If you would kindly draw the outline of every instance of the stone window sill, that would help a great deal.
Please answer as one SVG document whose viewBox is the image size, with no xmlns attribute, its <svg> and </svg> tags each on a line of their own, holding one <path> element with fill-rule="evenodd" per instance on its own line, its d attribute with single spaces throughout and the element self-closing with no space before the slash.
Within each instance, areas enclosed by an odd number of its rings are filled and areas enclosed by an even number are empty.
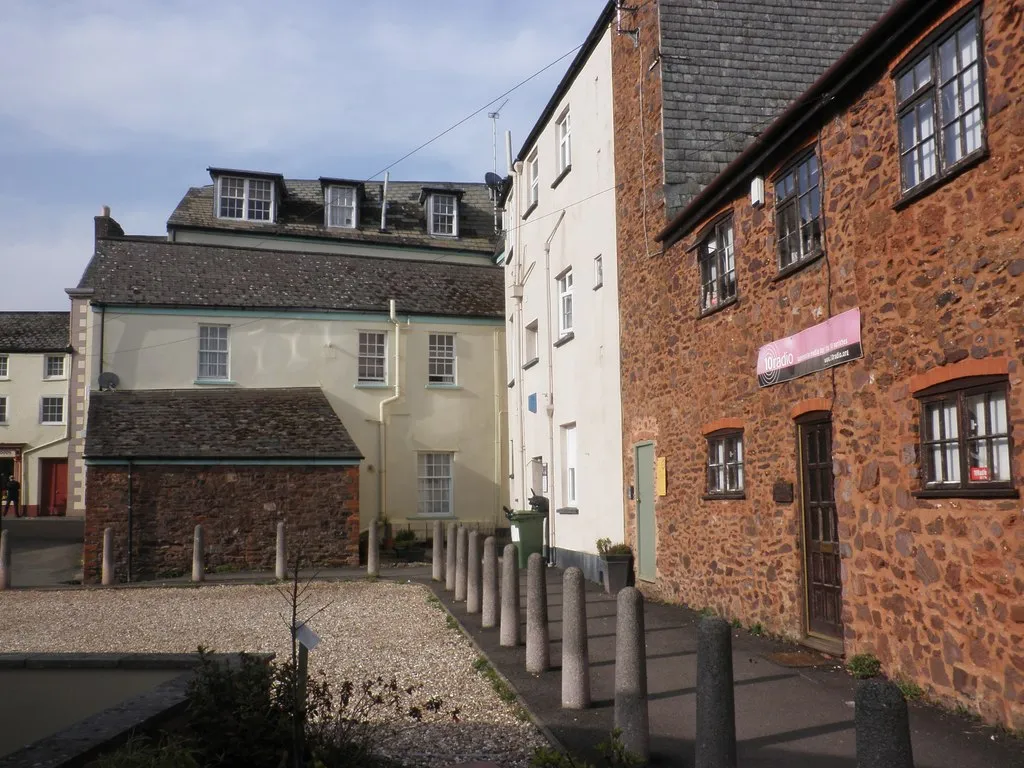
<svg viewBox="0 0 1024 768">
<path fill-rule="evenodd" d="M 916 498 L 978 498 L 1001 499 L 1014 499 L 1019 498 L 1019 490 L 1014 488 L 969 488 L 967 489 L 924 489 L 912 491 L 911 495 Z"/>
<path fill-rule="evenodd" d="M 715 314 L 731 306 L 738 305 L 739 303 L 739 297 L 738 296 L 729 299 L 715 306 L 705 310 L 699 311 L 698 316 L 698 320 Z"/>
<path fill-rule="evenodd" d="M 527 220 L 528 218 L 537 207 L 539 202 L 534 202 L 530 204 L 526 210 L 522 215 L 522 220 Z"/>
<path fill-rule="evenodd" d="M 820 250 L 815 254 L 785 268 L 780 270 L 770 281 L 776 282 L 784 279 L 795 273 L 796 273 L 821 260 L 825 254 L 824 250 Z"/>
<path fill-rule="evenodd" d="M 563 507 L 561 508 L 556 508 L 556 514 L 565 515 L 578 515 L 580 510 L 576 507 Z"/>
<path fill-rule="evenodd" d="M 539 357 L 534 357 L 521 366 L 524 371 L 529 369 L 533 367 L 539 363 Z"/>
<path fill-rule="evenodd" d="M 391 385 L 381 382 L 359 382 L 354 385 L 354 388 L 359 389 L 375 389 L 379 390 L 384 389 L 391 389 Z"/>
<path fill-rule="evenodd" d="M 745 492 L 731 492 L 729 493 L 724 493 L 704 494 L 701 498 L 706 501 L 729 500 L 745 500 L 746 498 Z"/>
<path fill-rule="evenodd" d="M 194 385 L 201 386 L 236 386 L 238 382 L 228 379 L 206 379 L 198 378 L 194 380 Z"/>
<path fill-rule="evenodd" d="M 905 192 L 899 200 L 892 206 L 893 210 L 899 211 L 921 198 L 928 195 L 989 157 L 988 146 L 984 146 L 963 159 L 940 175 L 934 177 Z"/>
<path fill-rule="evenodd" d="M 438 390 L 461 390 L 462 386 L 455 384 L 431 383 L 425 384 L 425 389 Z"/>
<path fill-rule="evenodd" d="M 555 189 L 565 178 L 569 174 L 572 169 L 572 165 L 570 164 L 563 169 L 550 185 L 550 189 Z"/>
<path fill-rule="evenodd" d="M 570 331 L 569 332 L 560 337 L 558 340 L 553 343 L 553 347 L 557 348 L 562 346 L 572 341 L 575 337 L 574 332 Z"/>
</svg>

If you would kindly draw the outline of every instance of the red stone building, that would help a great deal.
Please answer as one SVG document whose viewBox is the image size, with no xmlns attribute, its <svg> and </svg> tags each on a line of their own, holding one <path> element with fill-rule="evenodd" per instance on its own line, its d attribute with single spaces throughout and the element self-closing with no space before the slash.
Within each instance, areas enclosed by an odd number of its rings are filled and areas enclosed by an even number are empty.
<svg viewBox="0 0 1024 768">
<path fill-rule="evenodd" d="M 655 7 L 634 13 L 640 43 L 621 35 L 614 46 L 625 474 L 635 486 L 627 527 L 638 551 L 640 584 L 647 594 L 704 608 L 838 654 L 873 653 L 890 676 L 916 681 L 934 698 L 966 706 L 993 721 L 1024 729 L 1024 525 L 1019 490 L 1024 481 L 1024 87 L 1024 3 L 1014 0 L 966 3 L 905 0 L 894 7 L 751 142 L 674 205 L 661 142 L 671 129 L 657 53 L 660 20 Z M 655 492 L 656 458 L 665 458 L 665 495 Z"/>
</svg>

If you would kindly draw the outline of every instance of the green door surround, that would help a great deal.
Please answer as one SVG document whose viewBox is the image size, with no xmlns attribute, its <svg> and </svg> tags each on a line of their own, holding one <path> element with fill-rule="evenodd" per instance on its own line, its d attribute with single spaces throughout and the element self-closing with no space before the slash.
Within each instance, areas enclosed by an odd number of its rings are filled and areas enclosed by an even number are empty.
<svg viewBox="0 0 1024 768">
<path fill-rule="evenodd" d="M 653 442 L 644 442 L 634 445 L 634 462 L 635 472 L 637 531 L 637 572 L 639 580 L 650 581 L 656 580 L 655 507 L 655 450 Z"/>
</svg>

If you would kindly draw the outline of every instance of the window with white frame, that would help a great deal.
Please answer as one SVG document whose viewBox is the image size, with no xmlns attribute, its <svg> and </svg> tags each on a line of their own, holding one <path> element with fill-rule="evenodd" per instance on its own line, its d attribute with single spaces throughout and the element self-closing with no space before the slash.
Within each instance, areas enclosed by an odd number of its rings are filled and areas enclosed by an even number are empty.
<svg viewBox="0 0 1024 768">
<path fill-rule="evenodd" d="M 387 336 L 385 332 L 371 331 L 359 331 L 358 370 L 358 384 L 387 384 Z"/>
<path fill-rule="evenodd" d="M 418 514 L 428 516 L 451 516 L 453 512 L 452 498 L 453 484 L 453 453 L 419 453 L 417 458 L 418 466 Z"/>
<path fill-rule="evenodd" d="M 453 194 L 432 193 L 428 199 L 428 218 L 430 225 L 430 234 L 435 235 L 457 237 L 458 233 L 458 197 Z"/>
<path fill-rule="evenodd" d="M 329 185 L 326 191 L 327 227 L 355 228 L 357 224 L 357 192 L 355 187 L 335 185 Z"/>
<path fill-rule="evenodd" d="M 528 366 L 533 364 L 539 359 L 538 350 L 538 320 L 535 319 L 525 326 L 524 353 L 524 366 Z"/>
<path fill-rule="evenodd" d="M 577 429 L 576 424 L 562 426 L 563 447 L 565 468 L 565 484 L 563 496 L 565 505 L 569 507 L 576 507 L 578 495 L 577 488 Z"/>
<path fill-rule="evenodd" d="M 707 495 L 712 496 L 742 495 L 744 490 L 743 431 L 724 431 L 707 436 L 708 454 L 707 477 Z"/>
<path fill-rule="evenodd" d="M 0 355 L 0 379 L 4 379 L 9 378 L 9 355 Z"/>
<path fill-rule="evenodd" d="M 8 410 L 8 396 L 0 396 L 0 424 L 7 424 L 9 415 Z"/>
<path fill-rule="evenodd" d="M 603 260 L 602 255 L 597 255 L 594 260 L 594 288 L 600 288 L 603 284 Z"/>
<path fill-rule="evenodd" d="M 217 181 L 218 195 L 217 215 L 221 218 L 255 221 L 272 221 L 274 217 L 274 184 L 272 180 L 223 176 Z"/>
<path fill-rule="evenodd" d="M 527 159 L 529 187 L 527 206 L 532 206 L 537 204 L 539 199 L 539 162 L 538 151 L 535 149 Z"/>
<path fill-rule="evenodd" d="M 40 424 L 64 424 L 64 396 L 45 396 L 41 398 L 40 413 Z"/>
<path fill-rule="evenodd" d="M 428 384 L 435 384 L 454 385 L 456 381 L 456 350 L 454 334 L 430 333 L 429 337 L 428 354 Z"/>
<path fill-rule="evenodd" d="M 64 355 L 47 355 L 45 358 L 44 378 L 51 379 L 58 379 L 64 377 L 65 360 Z"/>
<path fill-rule="evenodd" d="M 557 278 L 557 283 L 559 298 L 559 336 L 563 337 L 573 331 L 573 274 L 571 268 Z"/>
<path fill-rule="evenodd" d="M 199 325 L 198 378 L 206 380 L 217 379 L 227 380 L 229 373 L 229 327 L 221 325 Z"/>
<path fill-rule="evenodd" d="M 572 160 L 571 157 L 571 130 L 570 113 L 568 108 L 556 124 L 556 129 L 558 140 L 558 169 L 560 174 L 570 168 Z"/>
</svg>

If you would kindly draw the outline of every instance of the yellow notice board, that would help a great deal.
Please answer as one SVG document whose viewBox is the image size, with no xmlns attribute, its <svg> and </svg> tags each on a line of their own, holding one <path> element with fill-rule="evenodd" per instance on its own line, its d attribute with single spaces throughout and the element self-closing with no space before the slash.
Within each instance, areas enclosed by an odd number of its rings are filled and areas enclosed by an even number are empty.
<svg viewBox="0 0 1024 768">
<path fill-rule="evenodd" d="M 658 457 L 656 460 L 656 496 L 665 496 L 667 492 L 666 463 L 665 457 Z"/>
</svg>

